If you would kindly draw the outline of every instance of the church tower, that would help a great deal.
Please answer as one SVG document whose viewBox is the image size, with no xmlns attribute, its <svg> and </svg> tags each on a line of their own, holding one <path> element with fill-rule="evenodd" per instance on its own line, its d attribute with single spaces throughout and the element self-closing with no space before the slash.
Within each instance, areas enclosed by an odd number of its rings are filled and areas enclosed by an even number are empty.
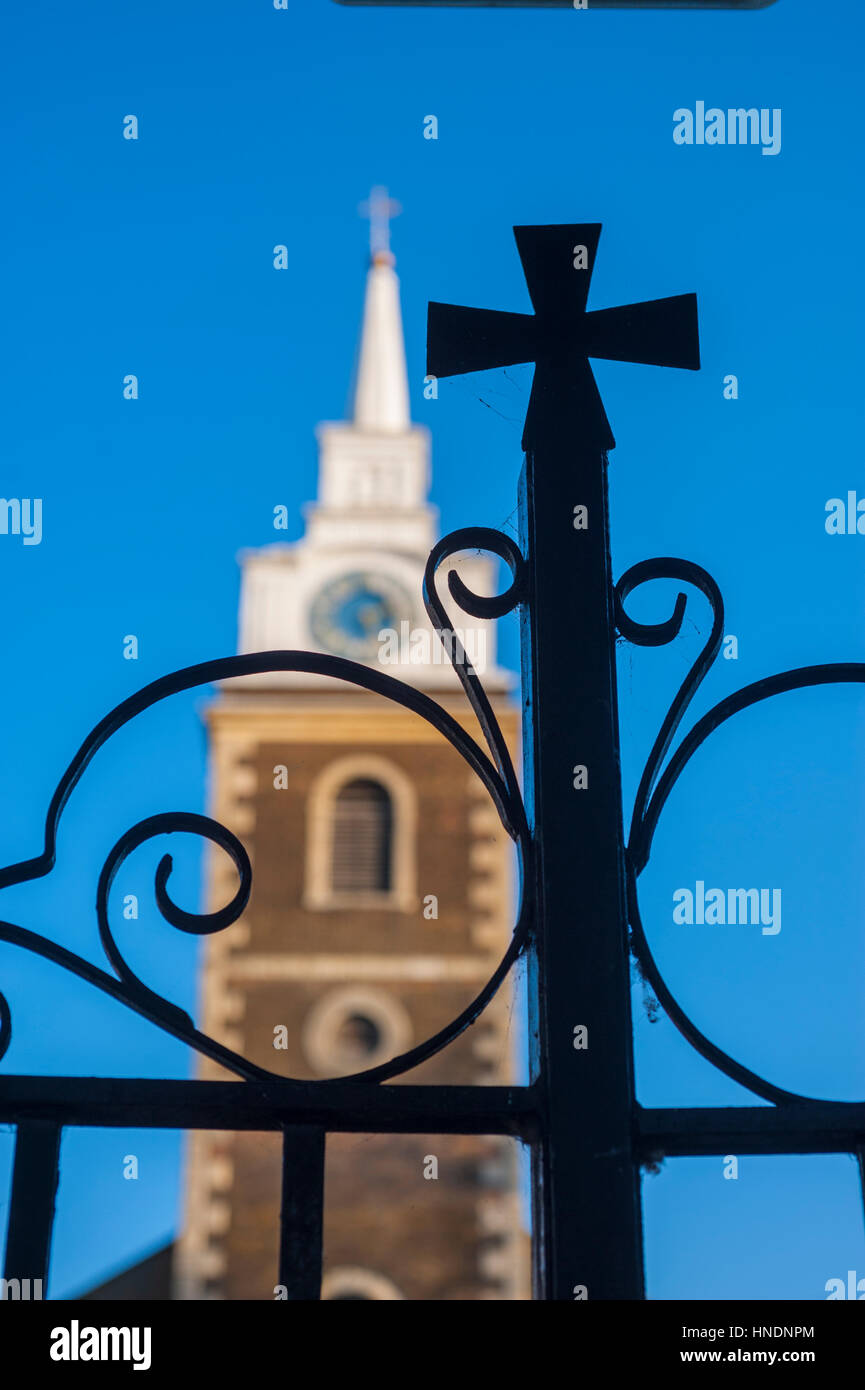
<svg viewBox="0 0 865 1390">
<path fill-rule="evenodd" d="M 242 920 L 207 941 L 202 982 L 203 1028 L 273 1072 L 308 1079 L 351 1074 L 386 1061 L 433 1034 L 464 1009 L 488 978 L 507 947 L 514 920 L 511 849 L 487 793 L 459 755 L 425 721 L 385 699 L 325 677 L 281 672 L 226 682 L 208 712 L 210 813 L 241 837 L 253 862 L 253 891 Z M 387 240 L 390 206 L 382 189 L 370 201 L 372 236 L 351 420 L 319 427 L 319 487 L 299 543 L 263 546 L 242 556 L 240 651 L 300 648 L 337 654 L 378 668 L 431 693 L 480 739 L 478 726 L 422 605 L 423 566 L 436 538 L 436 513 L 429 503 L 430 444 L 427 432 L 411 423 L 397 274 Z M 513 1143 L 496 1137 L 333 1135 L 326 1142 L 324 1299 L 510 1299 L 528 1297 Z M 280 1146 L 276 1134 L 191 1134 L 175 1297 L 272 1300 L 275 1296 Z M 404 1079 L 410 1083 L 498 1084 L 513 1080 L 513 1001 L 506 984 L 475 1026 Z M 457 613 L 453 617 L 513 750 L 518 724 L 506 674 L 495 666 L 495 624 Z M 235 887 L 232 865 L 216 850 L 208 868 L 208 911 L 228 901 Z M 456 565 L 471 590 L 493 593 L 496 576 L 490 558 L 467 554 Z M 225 1078 L 218 1066 L 203 1060 L 199 1075 Z"/>
</svg>

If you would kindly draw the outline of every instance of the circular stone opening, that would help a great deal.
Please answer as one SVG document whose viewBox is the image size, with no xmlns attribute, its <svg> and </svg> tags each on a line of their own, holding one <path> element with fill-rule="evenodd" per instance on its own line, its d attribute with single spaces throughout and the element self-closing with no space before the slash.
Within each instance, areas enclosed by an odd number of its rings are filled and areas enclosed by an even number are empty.
<svg viewBox="0 0 865 1390">
<path fill-rule="evenodd" d="M 335 1046 L 346 1066 L 360 1066 L 370 1057 L 376 1054 L 382 1046 L 382 1033 L 377 1024 L 365 1014 L 353 1011 L 348 1013 L 336 1030 Z"/>
<path fill-rule="evenodd" d="M 364 987 L 350 987 L 329 991 L 316 1002 L 304 1021 L 301 1036 L 303 1052 L 309 1064 L 319 1076 L 328 1077 L 351 1074 L 369 1069 L 408 1049 L 412 1039 L 411 1019 L 398 997 L 384 990 Z"/>
</svg>

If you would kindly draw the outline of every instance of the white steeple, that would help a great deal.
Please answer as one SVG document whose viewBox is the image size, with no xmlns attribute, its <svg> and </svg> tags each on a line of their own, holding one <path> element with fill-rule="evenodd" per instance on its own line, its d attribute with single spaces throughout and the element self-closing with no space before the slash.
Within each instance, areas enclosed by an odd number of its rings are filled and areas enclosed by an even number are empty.
<svg viewBox="0 0 865 1390">
<path fill-rule="evenodd" d="M 427 500 L 429 485 L 429 442 L 427 430 L 412 424 L 398 281 L 390 248 L 390 218 L 401 210 L 380 186 L 359 209 L 370 221 L 370 256 L 356 373 L 352 419 L 346 422 L 322 424 L 317 431 L 320 449 L 318 505 L 307 510 L 307 539 L 314 545 L 341 545 L 361 540 L 363 532 L 374 546 L 393 547 L 422 555 L 434 544 L 436 513 Z"/>
<path fill-rule="evenodd" d="M 398 279 L 389 245 L 389 218 L 399 212 L 399 205 L 389 199 L 385 188 L 375 188 L 362 210 L 370 217 L 370 265 L 367 276 L 363 321 L 354 397 L 353 423 L 357 429 L 385 433 L 403 433 L 410 428 L 409 394 L 401 316 Z"/>
<path fill-rule="evenodd" d="M 354 398 L 353 422 L 358 429 L 379 432 L 405 432 L 410 424 L 408 384 L 399 299 L 399 282 L 392 263 L 379 257 L 371 263 L 367 276 L 363 324 Z"/>
</svg>

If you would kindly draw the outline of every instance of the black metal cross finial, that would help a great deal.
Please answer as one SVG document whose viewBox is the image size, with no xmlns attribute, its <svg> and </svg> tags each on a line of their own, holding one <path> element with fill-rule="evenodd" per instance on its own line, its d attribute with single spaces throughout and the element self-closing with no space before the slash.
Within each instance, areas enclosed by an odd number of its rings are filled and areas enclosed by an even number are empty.
<svg viewBox="0 0 865 1390">
<path fill-rule="evenodd" d="M 578 427 L 583 445 L 609 450 L 615 443 L 588 360 L 595 358 L 692 369 L 699 369 L 696 295 L 687 294 L 615 308 L 585 311 L 601 227 L 600 223 L 517 227 L 513 230 L 535 313 L 530 315 L 429 303 L 427 372 L 440 377 L 533 361 L 537 364 L 522 446 L 529 452 L 547 435 L 559 432 L 563 424 Z"/>
</svg>

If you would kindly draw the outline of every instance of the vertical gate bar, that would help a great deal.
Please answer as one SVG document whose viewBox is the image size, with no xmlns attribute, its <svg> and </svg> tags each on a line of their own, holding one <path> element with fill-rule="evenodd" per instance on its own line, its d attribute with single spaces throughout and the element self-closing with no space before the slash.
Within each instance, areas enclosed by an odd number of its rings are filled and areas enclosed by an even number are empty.
<svg viewBox="0 0 865 1390">
<path fill-rule="evenodd" d="M 535 315 L 483 310 L 433 302 L 429 305 L 427 370 L 434 378 L 534 361 L 535 370 L 522 441 L 526 459 L 521 481 L 521 540 L 527 568 L 528 602 L 521 602 L 526 807 L 533 836 L 537 918 L 531 958 L 533 1079 L 545 1101 L 544 1132 L 534 1152 L 533 1197 L 541 1250 L 535 1265 L 535 1296 L 549 1298 L 635 1299 L 643 1297 L 639 1170 L 633 1132 L 635 1127 L 628 924 L 615 669 L 615 618 L 609 542 L 607 455 L 615 443 L 589 362 L 590 357 L 699 369 L 695 295 L 683 295 L 591 313 L 585 312 L 601 224 L 577 223 L 513 228 Z"/>
<path fill-rule="evenodd" d="M 283 1133 L 279 1260 L 279 1282 L 287 1291 L 288 1300 L 319 1301 L 321 1292 L 324 1184 L 325 1132 L 320 1126 L 284 1126 Z"/>
<path fill-rule="evenodd" d="M 56 1195 L 59 1176 L 59 1151 L 62 1129 L 60 1125 L 50 1121 L 28 1121 L 17 1126 L 4 1273 L 6 1279 L 47 1280 Z"/>
<path fill-rule="evenodd" d="M 534 1151 L 533 1182 L 536 1231 L 535 1298 L 639 1299 L 644 1297 L 639 1168 L 632 1137 L 634 1104 L 629 958 L 615 671 L 615 635 L 609 538 L 606 452 L 563 439 L 553 418 L 543 440 L 527 452 L 521 483 L 521 537 L 529 568 L 530 602 L 522 608 L 527 809 L 537 848 L 538 928 L 532 969 L 534 1078 L 540 1081 L 546 1105 L 544 1136 Z M 588 507 L 588 529 L 574 529 L 576 506 Z M 575 788 L 576 767 L 587 768 L 587 787 Z M 584 1049 L 574 1031 L 587 1028 Z"/>
</svg>

